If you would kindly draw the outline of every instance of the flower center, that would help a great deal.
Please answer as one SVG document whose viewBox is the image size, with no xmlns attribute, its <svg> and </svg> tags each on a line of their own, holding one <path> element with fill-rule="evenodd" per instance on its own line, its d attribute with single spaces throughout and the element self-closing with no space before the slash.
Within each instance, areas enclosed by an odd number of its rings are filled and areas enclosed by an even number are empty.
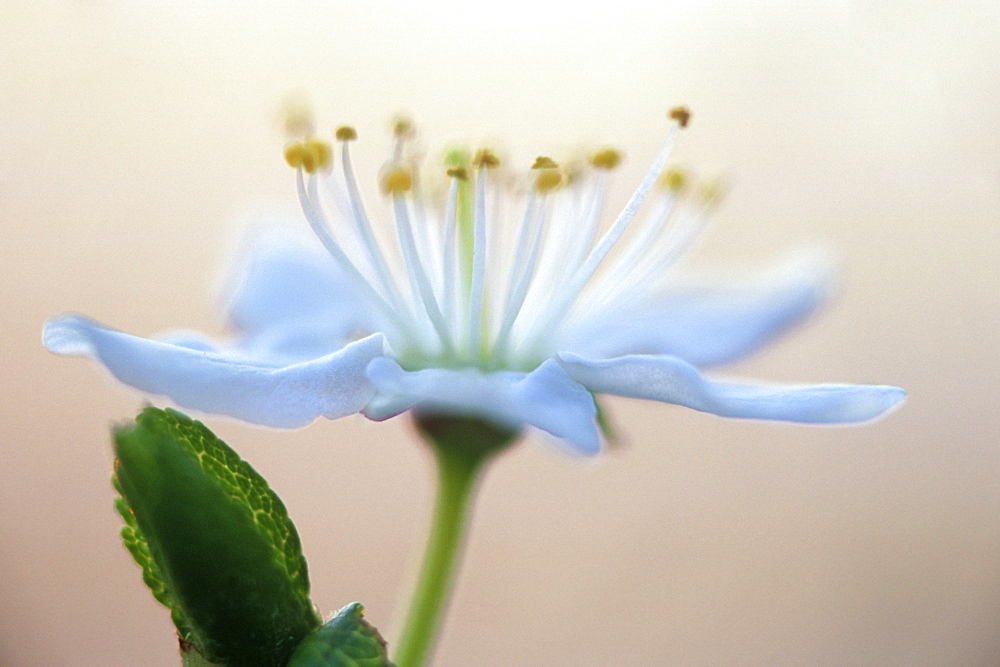
<svg viewBox="0 0 1000 667">
<path fill-rule="evenodd" d="M 413 132 L 408 121 L 396 122 L 396 141 L 392 159 L 381 175 L 380 184 L 391 205 L 395 243 L 381 241 L 366 212 L 353 171 L 349 145 L 357 136 L 353 128 L 343 126 L 334 132 L 340 145 L 340 178 L 334 178 L 331 144 L 313 137 L 291 143 L 285 149 L 285 159 L 297 172 L 297 188 L 301 206 L 312 230 L 353 285 L 368 298 L 401 365 L 412 368 L 434 366 L 529 370 L 553 353 L 566 320 L 588 316 L 600 308 L 648 292 L 696 237 L 711 201 L 706 195 L 685 215 L 675 216 L 675 206 L 687 188 L 683 172 L 664 169 L 678 132 L 689 123 L 690 114 L 683 107 L 671 111 L 671 127 L 662 149 L 621 212 L 602 234 L 598 234 L 611 171 L 622 161 L 615 149 L 598 150 L 589 160 L 591 170 L 583 175 L 561 169 L 550 157 L 538 157 L 532 167 L 519 225 L 497 225 L 505 204 L 495 183 L 499 159 L 489 150 L 480 150 L 471 161 L 456 153 L 449 157 L 447 198 L 442 216 L 429 216 L 415 165 L 404 159 L 404 145 Z M 659 182 L 662 195 L 658 208 L 633 225 L 640 208 Z"/>
</svg>

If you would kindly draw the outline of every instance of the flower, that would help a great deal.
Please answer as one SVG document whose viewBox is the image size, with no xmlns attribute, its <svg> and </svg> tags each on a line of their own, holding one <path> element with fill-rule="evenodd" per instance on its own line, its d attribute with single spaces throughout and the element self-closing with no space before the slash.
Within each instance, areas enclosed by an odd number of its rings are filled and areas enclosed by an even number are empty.
<svg viewBox="0 0 1000 667">
<path fill-rule="evenodd" d="M 621 155 L 609 148 L 593 155 L 584 174 L 562 171 L 549 157 L 536 160 L 516 226 L 499 224 L 509 200 L 496 185 L 498 158 L 483 150 L 472 161 L 452 156 L 444 216 L 434 216 L 414 166 L 403 158 L 410 126 L 399 124 L 395 153 L 380 182 L 393 211 L 395 243 L 386 243 L 367 215 L 352 168 L 349 145 L 357 136 L 352 128 L 337 129 L 341 168 L 335 177 L 332 146 L 314 137 L 288 145 L 284 157 L 296 170 L 299 201 L 315 237 L 307 242 L 292 235 L 261 234 L 251 243 L 230 304 L 229 320 L 239 335 L 233 344 L 220 346 L 193 334 L 147 341 L 73 314 L 48 321 L 42 341 L 54 353 L 93 357 L 121 381 L 150 394 L 165 395 L 181 406 L 275 427 L 300 427 L 322 416 L 333 419 L 360 412 L 379 421 L 412 409 L 420 413 L 479 417 L 518 431 L 528 424 L 549 433 L 578 453 L 591 454 L 601 449 L 594 393 L 659 400 L 729 417 L 820 423 L 862 422 L 877 417 L 900 402 L 906 394 L 897 387 L 858 385 L 777 385 L 709 379 L 699 370 L 746 356 L 815 308 L 826 292 L 825 273 L 807 262 L 786 262 L 734 286 L 688 285 L 667 281 L 677 260 L 697 237 L 716 193 L 710 188 L 691 196 L 682 172 L 664 169 L 678 131 L 688 123 L 687 110 L 675 109 L 667 141 L 626 206 L 601 235 L 600 224 L 608 180 Z M 637 213 L 655 191 L 657 202 L 643 218 Z"/>
</svg>

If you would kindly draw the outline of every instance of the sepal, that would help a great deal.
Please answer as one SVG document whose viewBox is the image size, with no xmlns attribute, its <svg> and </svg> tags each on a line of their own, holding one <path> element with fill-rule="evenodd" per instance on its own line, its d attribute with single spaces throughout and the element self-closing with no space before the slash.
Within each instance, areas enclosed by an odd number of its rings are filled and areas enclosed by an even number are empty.
<svg viewBox="0 0 1000 667">
<path fill-rule="evenodd" d="M 287 667 L 392 667 L 392 663 L 388 660 L 385 641 L 376 629 L 363 618 L 364 608 L 360 603 L 355 602 L 345 606 L 322 626 L 304 639 L 293 654 Z"/>
</svg>

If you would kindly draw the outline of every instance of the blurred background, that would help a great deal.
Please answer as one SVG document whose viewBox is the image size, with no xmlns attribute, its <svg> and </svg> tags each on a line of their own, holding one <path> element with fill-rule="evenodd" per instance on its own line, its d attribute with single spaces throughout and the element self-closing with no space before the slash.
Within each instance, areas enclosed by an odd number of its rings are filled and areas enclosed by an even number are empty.
<svg viewBox="0 0 1000 667">
<path fill-rule="evenodd" d="M 6 3 L 0 17 L 0 284 L 4 437 L 0 473 L 0 663 L 7 665 L 178 665 L 176 642 L 167 612 L 152 599 L 118 537 L 119 519 L 112 510 L 110 424 L 134 416 L 143 399 L 110 381 L 92 362 L 54 357 L 39 345 L 43 321 L 74 310 L 133 333 L 148 335 L 177 326 L 225 334 L 214 290 L 244 221 L 294 204 L 293 174 L 281 160 L 280 110 L 289 94 L 311 100 L 322 129 L 349 122 L 357 127 L 356 167 L 375 201 L 375 173 L 389 151 L 388 121 L 399 110 L 415 118 L 430 157 L 455 140 L 496 144 L 518 165 L 541 153 L 562 157 L 604 141 L 622 148 L 628 160 L 616 175 L 613 204 L 621 206 L 665 136 L 665 110 L 681 102 L 695 112 L 677 150 L 678 159 L 701 173 L 725 175 L 732 187 L 689 267 L 753 267 L 798 246 L 822 243 L 836 249 L 843 271 L 834 303 L 771 348 L 725 373 L 776 380 L 867 382 L 904 386 L 910 401 L 886 420 L 864 428 L 816 428 L 731 421 L 652 402 L 607 401 L 625 445 L 592 461 L 572 460 L 535 435 L 504 457 L 485 480 L 458 589 L 436 665 L 770 664 L 997 664 L 1000 660 L 1000 296 L 1000 59 L 1000 9 L 987 2 L 626 2 L 618 6 L 543 2 L 455 3 L 44 0 Z M 422 543 L 432 490 L 429 460 L 405 418 L 377 425 L 356 417 L 281 433 L 211 418 L 205 421 L 271 481 L 296 521 L 309 562 L 315 600 L 326 614 L 355 599 L 365 602 L 368 617 L 392 642 Z"/>
</svg>

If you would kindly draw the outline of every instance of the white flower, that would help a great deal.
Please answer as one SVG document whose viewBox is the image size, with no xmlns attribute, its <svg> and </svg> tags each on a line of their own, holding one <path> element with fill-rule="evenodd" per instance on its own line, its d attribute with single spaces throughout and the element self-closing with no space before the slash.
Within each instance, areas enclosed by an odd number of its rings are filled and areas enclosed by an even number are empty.
<svg viewBox="0 0 1000 667">
<path fill-rule="evenodd" d="M 582 454 L 596 453 L 601 448 L 593 394 L 604 393 L 659 400 L 725 416 L 816 423 L 857 422 L 872 419 L 900 402 L 906 394 L 899 387 L 856 385 L 773 385 L 707 379 L 699 369 L 743 357 L 813 310 L 825 293 L 825 273 L 803 263 L 784 264 L 731 286 L 671 284 L 673 266 L 700 231 L 712 194 L 688 197 L 680 174 L 664 170 L 676 134 L 689 120 L 686 110 L 676 109 L 667 142 L 623 210 L 600 234 L 605 193 L 619 154 L 608 149 L 592 156 L 589 169 L 569 182 L 551 159 L 538 158 L 524 197 L 510 196 L 495 181 L 496 157 L 484 150 L 469 165 L 453 164 L 444 215 L 433 214 L 412 166 L 402 160 L 406 128 L 400 129 L 395 157 L 381 177 L 394 213 L 394 244 L 385 241 L 367 216 L 351 166 L 349 144 L 356 137 L 350 127 L 337 130 L 342 152 L 339 175 L 330 169 L 332 150 L 316 138 L 288 146 L 285 157 L 297 170 L 298 193 L 305 216 L 323 248 L 292 236 L 258 236 L 241 268 L 228 316 L 239 337 L 235 345 L 220 347 L 195 336 L 152 341 L 121 333 L 74 314 L 47 322 L 42 339 L 51 352 L 89 356 L 105 365 L 117 379 L 152 394 L 166 395 L 181 406 L 276 427 L 299 427 L 321 416 L 336 418 L 359 412 L 380 421 L 412 408 L 423 413 L 481 417 L 517 431 L 527 424 L 546 431 Z M 523 204 L 513 223 L 503 219 L 512 200 Z M 655 193 L 656 202 L 645 217 L 638 216 L 641 205 Z"/>
</svg>

